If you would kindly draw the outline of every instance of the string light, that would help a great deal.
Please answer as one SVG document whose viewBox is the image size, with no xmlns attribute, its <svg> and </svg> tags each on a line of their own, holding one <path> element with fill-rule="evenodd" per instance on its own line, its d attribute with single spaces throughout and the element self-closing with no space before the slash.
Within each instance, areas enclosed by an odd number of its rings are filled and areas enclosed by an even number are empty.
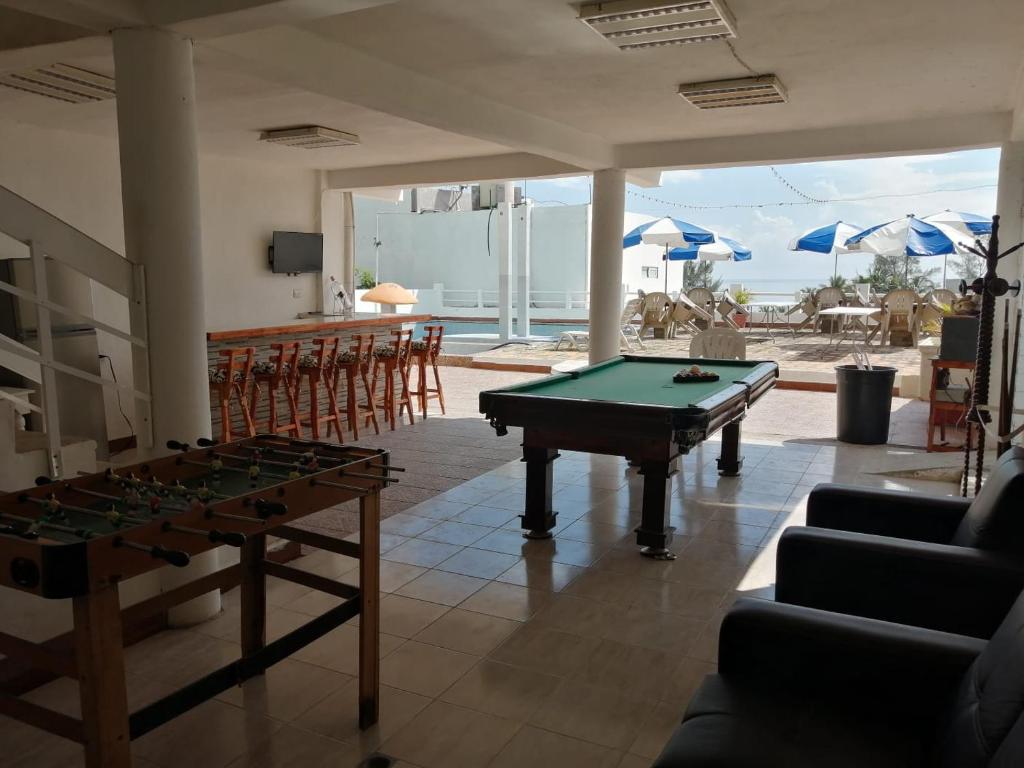
<svg viewBox="0 0 1024 768">
<path fill-rule="evenodd" d="M 792 207 L 868 201 L 882 199 L 915 197 L 936 194 L 971 191 L 996 188 L 996 183 L 963 187 L 938 189 L 904 193 L 890 193 L 870 195 L 817 199 L 813 198 L 794 201 L 725 204 L 689 203 L 666 200 L 629 189 L 627 193 L 635 198 L 663 206 L 668 206 L 690 210 L 704 211 L 734 209 L 760 209 L 776 207 Z"/>
</svg>

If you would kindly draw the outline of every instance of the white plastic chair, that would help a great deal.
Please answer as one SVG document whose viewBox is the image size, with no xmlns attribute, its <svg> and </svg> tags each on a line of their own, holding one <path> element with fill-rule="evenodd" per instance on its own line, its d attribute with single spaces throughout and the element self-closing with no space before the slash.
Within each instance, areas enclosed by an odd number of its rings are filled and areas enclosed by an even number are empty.
<svg viewBox="0 0 1024 768">
<path fill-rule="evenodd" d="M 821 310 L 837 307 L 842 305 L 844 298 L 843 292 L 839 288 L 827 287 L 819 289 L 815 295 L 814 301 L 816 306 L 814 318 L 814 332 L 820 332 L 823 318 L 821 314 Z M 835 317 L 831 319 L 835 322 Z"/>
<path fill-rule="evenodd" d="M 710 289 L 702 287 L 695 287 L 686 292 L 687 297 L 694 304 L 705 311 L 709 316 L 709 320 L 698 319 L 697 324 L 701 328 L 714 326 L 714 315 L 717 301 L 713 293 Z"/>
<path fill-rule="evenodd" d="M 638 335 L 642 339 L 648 329 L 663 329 L 667 339 L 670 335 L 673 322 L 672 315 L 673 303 L 671 298 L 663 292 L 647 293 L 642 301 L 639 311 L 641 316 L 641 327 Z"/>
<path fill-rule="evenodd" d="M 897 329 L 905 329 L 910 331 L 913 347 L 917 347 L 919 338 L 920 322 L 916 306 L 921 300 L 915 291 L 907 289 L 891 291 L 881 299 L 881 346 L 889 345 L 889 337 L 892 330 Z"/>
<path fill-rule="evenodd" d="M 702 358 L 710 358 L 727 360 L 731 359 L 746 360 L 746 340 L 743 334 L 730 328 L 710 328 L 697 334 L 691 341 L 689 352 L 689 357 Z"/>
</svg>

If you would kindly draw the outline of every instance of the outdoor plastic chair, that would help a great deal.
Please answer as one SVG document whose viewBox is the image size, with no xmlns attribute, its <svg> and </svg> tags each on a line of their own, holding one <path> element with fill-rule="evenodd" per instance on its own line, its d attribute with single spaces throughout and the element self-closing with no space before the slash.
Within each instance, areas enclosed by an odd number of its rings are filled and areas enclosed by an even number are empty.
<svg viewBox="0 0 1024 768">
<path fill-rule="evenodd" d="M 697 306 L 705 311 L 709 316 L 708 320 L 699 319 L 696 324 L 702 329 L 706 327 L 713 327 L 714 323 L 714 314 L 717 301 L 713 293 L 710 289 L 701 287 L 695 287 L 686 292 L 686 296 Z"/>
<path fill-rule="evenodd" d="M 691 341 L 689 352 L 690 357 L 721 359 L 724 360 L 735 359 L 746 360 L 746 339 L 740 332 L 730 328 L 710 328 L 697 334 Z"/>
<path fill-rule="evenodd" d="M 640 307 L 640 312 L 642 320 L 639 336 L 642 339 L 648 329 L 663 329 L 667 338 L 670 334 L 670 329 L 673 321 L 671 315 L 673 301 L 666 293 L 655 292 L 646 294 Z"/>
<path fill-rule="evenodd" d="M 935 289 L 928 292 L 924 298 L 924 303 L 936 302 L 947 307 L 951 308 L 958 297 L 954 291 L 947 289 Z"/>
<path fill-rule="evenodd" d="M 911 335 L 913 347 L 918 347 L 920 325 L 916 305 L 922 300 L 915 291 L 903 289 L 888 292 L 881 300 L 881 346 L 889 345 L 891 331 L 899 329 L 908 330 Z"/>
<path fill-rule="evenodd" d="M 820 313 L 822 310 L 837 307 L 842 305 L 845 297 L 841 289 L 830 287 L 818 289 L 815 295 L 814 301 L 815 305 L 814 326 L 815 333 L 821 332 L 821 324 L 824 318 Z"/>
<path fill-rule="evenodd" d="M 672 338 L 676 337 L 677 332 L 681 329 L 692 335 L 699 333 L 701 329 L 696 323 L 697 320 L 709 320 L 707 313 L 693 305 L 685 296 L 681 296 L 674 304 L 671 314 L 673 323 L 671 334 Z"/>
<path fill-rule="evenodd" d="M 632 344 L 635 341 L 639 349 L 643 350 L 644 348 L 640 333 L 632 321 L 637 315 L 641 313 L 641 308 L 645 297 L 641 297 L 627 301 L 620 316 L 620 338 L 621 346 L 628 351 L 632 351 Z"/>
</svg>

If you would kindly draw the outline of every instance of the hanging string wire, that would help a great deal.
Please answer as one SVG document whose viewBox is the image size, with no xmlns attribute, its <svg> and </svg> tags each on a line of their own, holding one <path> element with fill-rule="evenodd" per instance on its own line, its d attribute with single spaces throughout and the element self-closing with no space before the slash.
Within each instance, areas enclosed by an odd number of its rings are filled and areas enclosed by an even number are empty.
<svg viewBox="0 0 1024 768">
<path fill-rule="evenodd" d="M 746 71 L 753 76 L 759 77 L 760 73 L 756 71 L 745 62 L 738 54 L 730 40 L 726 39 L 724 41 L 734 59 L 745 68 Z"/>
<path fill-rule="evenodd" d="M 785 187 L 806 201 L 813 203 L 825 203 L 823 199 L 814 197 L 805 193 L 796 187 L 780 174 L 778 170 L 773 166 L 768 166 L 769 170 L 776 179 Z"/>
<path fill-rule="evenodd" d="M 726 204 L 696 203 L 689 203 L 666 200 L 627 188 L 627 193 L 633 197 L 654 204 L 692 210 L 759 209 L 777 207 L 792 207 L 868 201 L 893 198 L 905 198 L 944 193 L 961 192 L 996 188 L 996 183 L 962 187 L 948 188 L 902 193 L 886 193 L 882 194 L 788 201 Z"/>
</svg>

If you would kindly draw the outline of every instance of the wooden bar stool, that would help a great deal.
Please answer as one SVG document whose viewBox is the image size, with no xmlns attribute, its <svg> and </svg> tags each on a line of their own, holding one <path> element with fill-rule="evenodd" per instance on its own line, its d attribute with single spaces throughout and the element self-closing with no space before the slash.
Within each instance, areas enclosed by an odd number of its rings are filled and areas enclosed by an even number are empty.
<svg viewBox="0 0 1024 768">
<path fill-rule="evenodd" d="M 210 386 L 218 401 L 221 419 L 219 442 L 228 442 L 238 437 L 254 437 L 256 432 L 249 406 L 249 388 L 252 382 L 251 375 L 255 352 L 253 347 L 225 349 L 220 351 L 221 360 L 209 372 Z M 244 430 L 237 430 L 233 427 L 231 413 L 231 399 L 234 398 L 245 426 Z"/>
<path fill-rule="evenodd" d="M 374 335 L 371 334 L 364 338 L 361 334 L 355 334 L 352 339 L 353 343 L 349 350 L 339 352 L 335 387 L 344 379 L 346 387 L 344 416 L 353 433 L 354 440 L 359 440 L 359 421 L 365 418 L 367 425 L 372 423 L 376 434 L 380 433 L 375 405 L 371 392 L 369 373 L 373 355 Z M 359 401 L 358 386 L 362 384 L 365 400 Z"/>
<path fill-rule="evenodd" d="M 396 428 L 397 420 L 401 418 L 403 410 L 407 410 L 411 424 L 414 424 L 414 417 L 411 392 L 409 385 L 409 374 L 411 359 L 412 330 L 392 330 L 390 343 L 377 345 L 374 349 L 374 360 L 371 391 L 371 398 L 376 406 L 380 406 L 392 431 Z M 395 381 L 395 374 L 399 375 L 400 390 L 396 392 Z M 383 393 L 379 389 L 383 376 Z"/>
<path fill-rule="evenodd" d="M 309 408 L 307 420 L 314 440 L 321 438 L 321 424 L 327 424 L 326 436 L 330 436 L 331 428 L 335 429 L 338 442 L 344 442 L 345 438 L 341 423 L 335 392 L 336 378 L 336 360 L 339 349 L 339 338 L 336 336 L 313 339 L 314 353 L 302 355 L 299 360 L 300 376 L 306 377 L 309 393 Z M 321 414 L 320 400 L 321 384 L 327 396 L 327 414 Z"/>
<path fill-rule="evenodd" d="M 438 399 L 442 414 L 446 414 L 442 384 L 440 379 L 437 361 L 441 351 L 441 343 L 444 329 L 442 325 L 429 325 L 423 327 L 427 334 L 425 339 L 414 341 L 411 346 L 412 364 L 417 370 L 417 387 L 411 393 L 418 401 L 423 419 L 427 417 L 428 400 Z M 427 381 L 427 364 L 432 367 L 434 379 L 434 388 L 429 387 Z"/>
<path fill-rule="evenodd" d="M 253 376 L 254 384 L 250 408 L 253 421 L 256 422 L 261 395 L 265 390 L 269 402 L 266 426 L 262 431 L 269 434 L 287 433 L 299 438 L 303 436 L 298 401 L 299 368 L 300 346 L 296 340 L 282 343 L 273 343 L 271 347 L 274 353 L 269 361 L 256 362 L 253 366 Z M 286 423 L 278 423 L 277 407 L 279 396 L 283 391 L 290 414 L 290 420 Z"/>
</svg>

